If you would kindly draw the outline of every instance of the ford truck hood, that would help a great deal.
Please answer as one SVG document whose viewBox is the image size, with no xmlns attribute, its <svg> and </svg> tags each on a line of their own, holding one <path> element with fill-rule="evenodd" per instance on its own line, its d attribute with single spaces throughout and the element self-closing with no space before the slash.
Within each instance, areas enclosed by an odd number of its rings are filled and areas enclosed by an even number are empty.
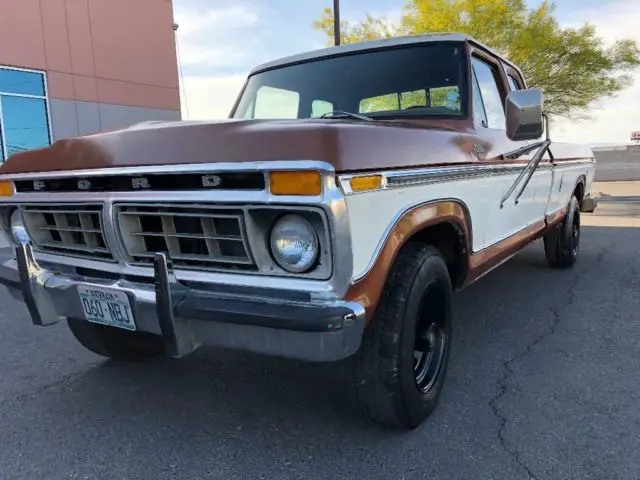
<svg viewBox="0 0 640 480">
<path fill-rule="evenodd" d="M 219 121 L 144 122 L 124 129 L 56 141 L 49 147 L 22 152 L 12 155 L 0 169 L 0 174 L 7 174 L 104 168 L 202 163 L 295 160 L 315 160 L 328 162 L 339 172 L 462 162 L 469 161 L 468 148 L 463 141 L 461 133 L 451 128 L 438 126 L 427 128 L 413 124 L 377 121 L 373 122 L 336 119 L 272 120 L 243 120 L 228 119 Z"/>
</svg>

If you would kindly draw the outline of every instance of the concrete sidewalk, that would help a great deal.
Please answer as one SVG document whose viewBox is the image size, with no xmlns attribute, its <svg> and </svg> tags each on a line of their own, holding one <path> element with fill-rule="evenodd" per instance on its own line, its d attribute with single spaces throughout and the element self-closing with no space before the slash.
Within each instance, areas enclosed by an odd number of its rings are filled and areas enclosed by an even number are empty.
<svg viewBox="0 0 640 480">
<path fill-rule="evenodd" d="M 598 206 L 595 212 L 591 214 L 583 214 L 581 219 L 582 225 L 589 226 L 614 227 L 640 227 L 640 209 L 637 208 L 640 203 L 640 181 L 623 182 L 594 182 L 592 188 L 592 194 L 599 196 L 599 201 Z"/>
<path fill-rule="evenodd" d="M 640 195 L 640 181 L 616 181 L 614 182 L 593 182 L 592 187 L 592 193 L 598 193 L 605 196 L 636 196 Z"/>
</svg>

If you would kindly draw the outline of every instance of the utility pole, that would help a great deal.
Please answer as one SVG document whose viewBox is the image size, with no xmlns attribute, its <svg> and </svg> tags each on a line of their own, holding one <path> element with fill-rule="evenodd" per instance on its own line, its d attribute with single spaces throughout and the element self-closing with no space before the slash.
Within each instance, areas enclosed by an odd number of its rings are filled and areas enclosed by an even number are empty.
<svg viewBox="0 0 640 480">
<path fill-rule="evenodd" d="M 334 21 L 334 42 L 335 46 L 340 45 L 341 41 L 340 22 L 340 11 L 339 0 L 333 0 L 334 7 L 333 5 Z"/>
</svg>

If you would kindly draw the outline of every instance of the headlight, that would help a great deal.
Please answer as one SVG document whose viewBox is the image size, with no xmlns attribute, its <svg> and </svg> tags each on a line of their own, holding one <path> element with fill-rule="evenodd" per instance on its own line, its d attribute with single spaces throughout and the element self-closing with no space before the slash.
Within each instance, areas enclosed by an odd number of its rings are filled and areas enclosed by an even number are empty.
<svg viewBox="0 0 640 480">
<path fill-rule="evenodd" d="M 19 244 L 24 243 L 30 243 L 30 238 L 27 232 L 19 209 L 16 208 L 12 213 L 10 221 L 11 225 L 11 230 L 12 236 L 15 242 Z"/>
<path fill-rule="evenodd" d="M 272 255 L 279 266 L 291 273 L 303 273 L 313 267 L 319 256 L 319 244 L 316 232 L 311 224 L 301 216 L 293 214 L 289 214 L 284 216 L 275 222 L 271 232 L 270 243 Z"/>
</svg>

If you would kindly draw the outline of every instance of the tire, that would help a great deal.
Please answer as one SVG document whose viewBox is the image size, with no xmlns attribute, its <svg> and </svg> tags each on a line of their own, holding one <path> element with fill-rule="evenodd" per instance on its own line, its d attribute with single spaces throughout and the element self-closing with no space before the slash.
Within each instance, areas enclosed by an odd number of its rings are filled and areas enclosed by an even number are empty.
<svg viewBox="0 0 640 480">
<path fill-rule="evenodd" d="M 546 234 L 543 239 L 545 252 L 546 257 L 549 265 L 553 268 L 563 269 L 572 267 L 575 263 L 579 252 L 580 236 L 580 208 L 579 203 L 576 197 L 572 196 L 567 213 L 560 224 L 551 231 Z"/>
<path fill-rule="evenodd" d="M 78 318 L 67 318 L 69 328 L 76 339 L 88 350 L 104 357 L 119 361 L 137 361 L 144 360 L 164 354 L 164 345 L 161 337 L 145 332 L 133 332 L 107 326 L 96 324 Z"/>
<path fill-rule="evenodd" d="M 446 264 L 440 252 L 432 246 L 416 243 L 408 243 L 398 254 L 375 314 L 365 331 L 362 344 L 354 359 L 355 384 L 358 403 L 365 414 L 382 427 L 398 429 L 415 429 L 431 415 L 439 402 L 447 371 L 451 346 L 452 285 Z M 414 365 L 422 365 L 415 357 L 414 348 L 431 348 L 431 357 L 425 354 L 421 360 L 431 360 L 431 370 L 421 371 L 427 375 L 420 382 L 420 375 L 414 373 Z M 416 342 L 416 337 L 422 337 L 422 343 Z"/>
</svg>

